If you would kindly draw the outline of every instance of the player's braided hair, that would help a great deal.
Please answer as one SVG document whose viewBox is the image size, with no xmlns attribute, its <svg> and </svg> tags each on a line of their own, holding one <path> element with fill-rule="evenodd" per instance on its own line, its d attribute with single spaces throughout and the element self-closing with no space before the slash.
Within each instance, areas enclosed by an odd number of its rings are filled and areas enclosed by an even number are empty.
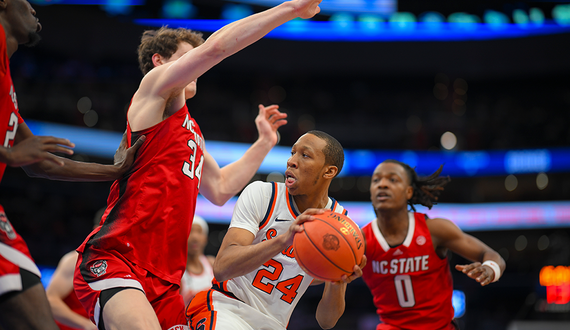
<svg viewBox="0 0 570 330">
<path fill-rule="evenodd" d="M 157 30 L 148 30 L 144 32 L 141 39 L 141 43 L 138 48 L 138 57 L 140 69 L 145 75 L 155 67 L 152 61 L 152 56 L 157 53 L 166 58 L 170 58 L 177 50 L 180 42 L 186 42 L 195 48 L 201 45 L 205 41 L 202 37 L 202 33 L 183 28 L 174 29 L 164 26 Z"/>
<path fill-rule="evenodd" d="M 403 167 L 407 174 L 413 189 L 413 193 L 412 198 L 408 200 L 408 204 L 414 212 L 416 210 L 413 204 L 420 204 L 429 208 L 436 204 L 440 194 L 444 190 L 444 186 L 451 181 L 450 176 L 441 177 L 439 176 L 443 169 L 443 165 L 440 165 L 439 169 L 432 174 L 426 177 L 422 177 L 418 176 L 414 168 L 411 168 L 408 164 L 395 160 L 390 159 L 383 162 L 386 162 L 398 164 Z"/>
</svg>

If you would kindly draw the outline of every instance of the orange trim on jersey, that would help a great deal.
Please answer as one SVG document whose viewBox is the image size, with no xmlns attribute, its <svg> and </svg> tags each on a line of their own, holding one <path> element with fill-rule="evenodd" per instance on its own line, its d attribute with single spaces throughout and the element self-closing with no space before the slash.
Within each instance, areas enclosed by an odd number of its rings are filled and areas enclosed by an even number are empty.
<svg viewBox="0 0 570 330">
<path fill-rule="evenodd" d="M 264 228 L 270 221 L 276 204 L 278 192 L 277 189 L 277 183 L 273 182 L 272 183 L 272 197 L 269 205 L 268 206 L 268 210 L 259 228 L 260 230 Z"/>
<path fill-rule="evenodd" d="M 287 188 L 286 191 L 286 198 L 287 204 L 289 211 L 293 218 L 294 219 L 295 219 L 299 216 L 298 215 L 293 208 L 291 204 L 291 201 L 292 197 L 289 193 Z"/>
</svg>

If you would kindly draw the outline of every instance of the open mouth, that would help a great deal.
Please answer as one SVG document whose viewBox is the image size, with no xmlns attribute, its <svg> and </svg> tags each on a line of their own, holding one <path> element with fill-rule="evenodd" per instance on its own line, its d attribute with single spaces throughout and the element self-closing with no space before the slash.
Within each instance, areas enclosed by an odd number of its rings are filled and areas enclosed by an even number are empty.
<svg viewBox="0 0 570 330">
<path fill-rule="evenodd" d="M 296 182 L 297 180 L 293 174 L 291 172 L 287 171 L 285 174 L 285 182 L 287 186 L 290 186 Z"/>
</svg>

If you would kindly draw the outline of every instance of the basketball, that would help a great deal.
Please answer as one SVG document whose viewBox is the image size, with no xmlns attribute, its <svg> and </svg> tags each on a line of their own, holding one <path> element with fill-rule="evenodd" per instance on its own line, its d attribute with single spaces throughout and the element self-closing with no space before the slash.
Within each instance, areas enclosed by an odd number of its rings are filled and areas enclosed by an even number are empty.
<svg viewBox="0 0 570 330">
<path fill-rule="evenodd" d="M 349 275 L 353 273 L 354 266 L 360 264 L 364 254 L 365 246 L 363 236 L 358 226 L 347 216 L 329 211 L 318 215 L 314 215 L 315 220 L 303 223 L 304 231 L 295 235 L 293 245 L 295 258 L 302 269 L 311 276 L 318 279 L 328 281 L 339 281 L 343 275 Z"/>
</svg>

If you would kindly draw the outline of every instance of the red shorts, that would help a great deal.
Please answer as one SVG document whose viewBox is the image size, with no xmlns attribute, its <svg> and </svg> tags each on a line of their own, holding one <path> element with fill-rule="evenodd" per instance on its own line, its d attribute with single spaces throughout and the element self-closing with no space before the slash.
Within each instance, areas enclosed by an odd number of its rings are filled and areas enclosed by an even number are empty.
<svg viewBox="0 0 570 330">
<path fill-rule="evenodd" d="M 0 296 L 11 291 L 21 291 L 23 288 L 20 273 L 20 269 L 25 269 L 41 278 L 41 274 L 31 257 L 29 251 L 25 242 L 14 230 L 6 215 L 2 206 L 0 204 Z"/>
<path fill-rule="evenodd" d="M 138 289 L 144 292 L 148 300 L 156 313 L 162 329 L 187 329 L 187 320 L 185 316 L 185 307 L 182 297 L 179 292 L 179 286 L 164 280 L 130 262 L 121 255 L 115 251 L 105 251 L 92 248 L 87 246 L 83 254 L 79 254 L 74 276 L 74 288 L 78 298 L 87 312 L 89 317 L 95 324 L 99 325 L 101 310 L 99 297 L 102 290 L 125 287 Z"/>
</svg>

